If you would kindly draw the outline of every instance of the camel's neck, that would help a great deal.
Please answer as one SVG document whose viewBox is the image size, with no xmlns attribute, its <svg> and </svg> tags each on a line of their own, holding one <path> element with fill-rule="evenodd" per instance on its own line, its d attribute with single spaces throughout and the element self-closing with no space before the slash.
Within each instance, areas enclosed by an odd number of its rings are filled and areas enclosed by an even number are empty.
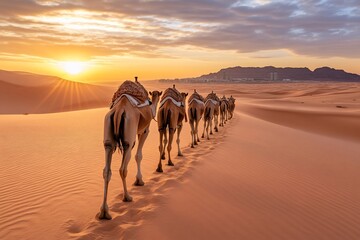
<svg viewBox="0 0 360 240">
<path fill-rule="evenodd" d="M 158 103 L 159 102 L 157 98 L 155 101 L 154 100 L 152 105 L 150 105 L 150 107 L 152 115 L 152 118 L 155 118 L 156 114 L 156 111 Z"/>
</svg>

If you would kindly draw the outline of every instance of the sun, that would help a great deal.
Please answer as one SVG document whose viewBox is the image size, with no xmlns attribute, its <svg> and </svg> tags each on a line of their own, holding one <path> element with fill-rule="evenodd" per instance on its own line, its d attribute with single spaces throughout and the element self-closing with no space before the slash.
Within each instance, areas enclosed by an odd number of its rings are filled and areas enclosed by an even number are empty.
<svg viewBox="0 0 360 240">
<path fill-rule="evenodd" d="M 62 61 L 64 62 L 59 62 L 58 65 L 67 73 L 71 75 L 76 75 L 84 71 L 87 66 L 87 63 L 78 61 Z"/>
</svg>

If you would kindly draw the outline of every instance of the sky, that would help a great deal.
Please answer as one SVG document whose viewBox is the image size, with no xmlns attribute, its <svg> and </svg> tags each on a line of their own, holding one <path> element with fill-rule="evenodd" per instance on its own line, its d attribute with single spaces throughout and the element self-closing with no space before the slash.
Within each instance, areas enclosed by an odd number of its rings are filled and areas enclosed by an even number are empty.
<svg viewBox="0 0 360 240">
<path fill-rule="evenodd" d="M 54 75 L 71 80 L 89 82 L 109 81 L 131 79 L 136 75 L 142 80 L 155 79 L 193 77 L 212 72 L 216 72 L 224 67 L 245 66 L 308 67 L 312 69 L 324 66 L 328 66 L 360 74 L 360 0 L 274 0 L 123 0 L 0 0 L 0 69 L 32 72 L 42 74 Z M 77 71 L 69 71 L 65 67 L 74 63 Z"/>
</svg>

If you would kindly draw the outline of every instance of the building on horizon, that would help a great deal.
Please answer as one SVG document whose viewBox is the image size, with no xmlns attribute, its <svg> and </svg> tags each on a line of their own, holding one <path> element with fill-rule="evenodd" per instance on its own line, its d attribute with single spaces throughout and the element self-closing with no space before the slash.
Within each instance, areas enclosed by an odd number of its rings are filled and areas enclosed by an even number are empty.
<svg viewBox="0 0 360 240">
<path fill-rule="evenodd" d="M 277 81 L 278 79 L 278 73 L 276 72 L 271 72 L 270 75 L 270 80 L 273 81 Z"/>
</svg>

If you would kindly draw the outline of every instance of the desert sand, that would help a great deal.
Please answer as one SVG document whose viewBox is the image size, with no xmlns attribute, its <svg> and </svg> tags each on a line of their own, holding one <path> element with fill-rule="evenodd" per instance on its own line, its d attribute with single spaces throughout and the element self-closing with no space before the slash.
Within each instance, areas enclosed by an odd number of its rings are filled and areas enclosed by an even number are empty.
<svg viewBox="0 0 360 240">
<path fill-rule="evenodd" d="M 57 113 L 20 115 L 0 115 L 0 185 L 2 217 L 0 221 L 0 239 L 330 239 L 360 239 L 360 160 L 360 85 L 353 83 L 288 83 L 283 84 L 177 84 L 178 89 L 192 92 L 195 87 L 203 96 L 213 89 L 219 95 L 234 96 L 236 100 L 235 116 L 208 140 L 204 140 L 194 149 L 190 148 L 191 139 L 189 125 L 185 124 L 181 136 L 181 141 L 184 157 L 177 157 L 173 150 L 175 167 L 164 166 L 164 174 L 154 172 L 159 158 L 157 125 L 152 122 L 149 136 L 143 150 L 142 170 L 145 183 L 143 187 L 128 186 L 134 201 L 130 203 L 122 203 L 122 185 L 118 170 L 120 166 L 120 153 L 114 153 L 112 168 L 113 174 L 110 184 L 108 202 L 113 219 L 109 221 L 100 221 L 95 218 L 101 204 L 103 191 L 102 170 L 104 166 L 104 152 L 102 142 L 104 116 L 108 109 L 103 99 L 101 103 L 78 104 L 83 110 L 61 113 L 63 106 L 56 107 Z M 128 183 L 135 181 L 136 165 L 133 154 L 129 166 Z M 148 90 L 163 90 L 171 84 L 145 83 Z M 20 103 L 7 102 L 6 106 L 16 110 Z M 95 106 L 103 108 L 90 109 Z"/>
</svg>

